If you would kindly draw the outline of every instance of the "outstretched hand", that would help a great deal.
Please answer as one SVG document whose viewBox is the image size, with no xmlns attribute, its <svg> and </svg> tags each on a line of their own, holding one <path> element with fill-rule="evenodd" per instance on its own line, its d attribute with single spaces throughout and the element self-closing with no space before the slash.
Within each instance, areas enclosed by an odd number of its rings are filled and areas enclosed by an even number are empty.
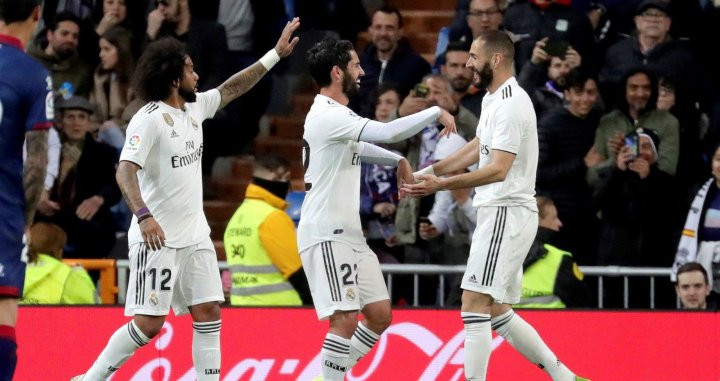
<svg viewBox="0 0 720 381">
<path fill-rule="evenodd" d="M 447 111 L 441 108 L 441 114 L 438 118 L 438 122 L 445 127 L 439 134 L 440 137 L 447 136 L 453 133 L 457 133 L 457 129 L 454 117 Z"/>
<path fill-rule="evenodd" d="M 404 199 L 405 195 L 402 190 L 403 185 L 407 183 L 414 183 L 414 178 L 412 169 L 407 159 L 403 158 L 398 162 L 396 175 L 397 181 L 398 193 L 399 199 Z"/>
<path fill-rule="evenodd" d="M 300 21 L 298 17 L 294 17 L 291 21 L 288 21 L 282 32 L 282 33 L 274 49 L 281 58 L 284 58 L 290 55 L 299 41 L 299 37 L 294 37 L 291 39 L 292 34 L 298 29 L 300 25 Z"/>
<path fill-rule="evenodd" d="M 444 187 L 441 179 L 436 176 L 427 174 L 417 176 L 417 179 L 421 181 L 417 183 L 406 183 L 402 185 L 400 193 L 404 195 L 404 196 L 419 197 L 425 196 L 436 192 L 443 189 Z"/>
</svg>

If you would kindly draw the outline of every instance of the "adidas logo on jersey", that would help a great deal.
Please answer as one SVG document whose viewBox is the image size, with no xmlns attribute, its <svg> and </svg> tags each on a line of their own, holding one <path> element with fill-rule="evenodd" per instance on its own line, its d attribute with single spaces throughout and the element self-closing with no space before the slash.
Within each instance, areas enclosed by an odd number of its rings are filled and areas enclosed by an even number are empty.
<svg viewBox="0 0 720 381">
<path fill-rule="evenodd" d="M 173 138 L 179 137 L 179 133 L 178 135 L 177 132 L 174 130 L 172 130 L 171 135 L 170 137 Z"/>
<path fill-rule="evenodd" d="M 468 281 L 471 283 L 477 283 L 477 281 L 475 276 L 474 274 L 472 275 L 471 276 Z"/>
</svg>

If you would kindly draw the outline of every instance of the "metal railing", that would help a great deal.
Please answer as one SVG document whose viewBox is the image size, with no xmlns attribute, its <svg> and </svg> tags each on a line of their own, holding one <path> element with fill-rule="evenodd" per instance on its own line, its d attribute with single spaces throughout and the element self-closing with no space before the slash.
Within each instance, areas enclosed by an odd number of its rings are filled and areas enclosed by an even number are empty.
<svg viewBox="0 0 720 381">
<path fill-rule="evenodd" d="M 623 303 L 625 309 L 629 307 L 629 277 L 647 277 L 650 285 L 649 301 L 651 310 L 655 308 L 655 286 L 657 277 L 670 278 L 671 268 L 649 268 L 606 266 L 579 266 L 586 277 L 597 277 L 597 286 L 598 308 L 603 308 L 604 288 L 604 282 L 606 278 L 623 278 Z M 439 277 L 437 293 L 437 299 L 440 306 L 444 306 L 445 284 L 445 277 L 451 275 L 460 275 L 464 273 L 466 266 L 462 265 L 397 264 L 381 264 L 381 269 L 386 276 L 388 292 L 392 296 L 394 275 L 413 275 L 413 306 L 419 306 L 419 284 L 421 275 L 434 275 Z M 129 260 L 119 260 L 115 263 L 117 267 L 118 293 L 118 303 L 124 303 L 127 289 L 129 265 Z M 227 262 L 221 261 L 219 265 L 220 270 L 228 269 Z"/>
</svg>

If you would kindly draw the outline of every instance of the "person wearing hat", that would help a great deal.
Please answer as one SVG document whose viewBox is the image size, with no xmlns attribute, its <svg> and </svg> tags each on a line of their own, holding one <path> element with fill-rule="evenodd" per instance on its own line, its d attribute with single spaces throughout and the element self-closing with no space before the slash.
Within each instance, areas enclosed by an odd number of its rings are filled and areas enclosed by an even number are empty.
<svg viewBox="0 0 720 381">
<path fill-rule="evenodd" d="M 93 112 L 93 106 L 86 98 L 75 96 L 60 102 L 58 109 L 60 113 L 61 143 L 59 171 L 48 197 L 39 203 L 37 215 L 35 220 L 55 223 L 65 230 L 68 236 L 68 242 L 65 252 L 67 258 L 105 258 L 115 243 L 115 225 L 109 208 L 120 200 L 120 192 L 115 180 L 115 170 L 118 154 L 113 147 L 95 140 L 90 133 L 91 124 L 90 117 Z"/>
<path fill-rule="evenodd" d="M 426 219 L 421 217 L 421 221 L 419 225 L 419 235 L 422 240 L 431 240 L 439 236 L 442 241 L 442 254 L 439 258 L 440 264 L 449 265 L 464 265 L 467 261 L 470 247 L 471 235 L 475 228 L 476 220 L 476 208 L 472 206 L 473 188 L 463 188 L 437 192 L 431 211 Z M 467 142 L 463 137 L 457 134 L 450 134 L 447 139 L 440 139 L 437 143 L 433 157 L 434 161 L 439 161 L 449 156 L 464 146 Z M 461 275 L 445 277 L 447 294 L 445 301 L 446 305 L 460 305 L 460 284 L 463 280 Z M 473 169 L 475 165 L 450 174 L 460 174 Z"/>
<path fill-rule="evenodd" d="M 625 143 L 618 153 L 614 167 L 610 169 L 603 186 L 597 191 L 595 200 L 601 215 L 601 224 L 598 251 L 598 264 L 602 266 L 612 265 L 625 266 L 664 267 L 673 261 L 675 243 L 677 239 L 679 213 L 673 200 L 676 193 L 672 176 L 658 168 L 658 153 L 663 143 L 653 130 L 639 128 L 625 135 Z M 630 308 L 647 308 L 649 291 L 645 292 L 648 286 L 646 281 L 636 283 L 631 278 Z M 605 306 L 622 307 L 622 279 L 618 279 L 617 284 L 612 284 L 611 280 L 606 281 Z M 671 284 L 659 283 L 656 287 L 656 307 L 672 307 L 674 300 L 659 300 L 657 295 L 672 295 Z M 668 286 L 667 292 L 660 292 L 662 286 Z"/>
</svg>

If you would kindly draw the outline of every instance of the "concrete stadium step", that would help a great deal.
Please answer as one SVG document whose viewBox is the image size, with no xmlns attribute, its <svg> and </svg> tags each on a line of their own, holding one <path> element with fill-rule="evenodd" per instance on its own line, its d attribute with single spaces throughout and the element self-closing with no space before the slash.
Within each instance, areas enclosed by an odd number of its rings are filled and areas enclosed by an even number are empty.
<svg viewBox="0 0 720 381">
<path fill-rule="evenodd" d="M 230 166 L 230 173 L 233 179 L 248 179 L 248 180 L 252 178 L 253 166 L 251 159 L 239 158 L 234 158 Z"/>
<path fill-rule="evenodd" d="M 257 137 L 254 142 L 255 153 L 260 154 L 267 153 L 276 155 L 284 158 L 292 163 L 300 163 L 302 156 L 302 139 L 281 138 L 279 137 L 267 136 L 269 137 Z"/>
<path fill-rule="evenodd" d="M 456 6 L 456 0 L 389 0 L 388 4 L 393 6 L 401 10 L 420 10 L 418 9 L 427 10 L 451 10 L 449 11 L 455 10 Z"/>
<path fill-rule="evenodd" d="M 291 100 L 292 108 L 292 114 L 297 115 L 305 115 L 309 110 L 314 100 L 316 93 L 300 93 L 293 95 Z"/>
<path fill-rule="evenodd" d="M 245 191 L 252 177 L 247 178 L 229 179 L 213 179 L 213 185 L 216 191 L 217 199 L 222 201 L 239 203 L 244 199 Z"/>
<path fill-rule="evenodd" d="M 213 240 L 213 242 L 217 256 L 218 261 L 225 261 L 226 259 L 226 254 L 223 241 L 222 239 L 218 240 Z"/>
<path fill-rule="evenodd" d="M 272 117 L 270 124 L 270 135 L 281 138 L 301 139 L 303 134 L 304 117 L 307 112 L 301 114 L 276 116 Z"/>
<path fill-rule="evenodd" d="M 416 33 L 428 33 L 433 32 L 437 34 L 442 27 L 451 25 L 453 19 L 455 14 L 454 10 L 400 10 L 403 17 L 403 29 L 405 35 L 412 35 Z"/>
</svg>

